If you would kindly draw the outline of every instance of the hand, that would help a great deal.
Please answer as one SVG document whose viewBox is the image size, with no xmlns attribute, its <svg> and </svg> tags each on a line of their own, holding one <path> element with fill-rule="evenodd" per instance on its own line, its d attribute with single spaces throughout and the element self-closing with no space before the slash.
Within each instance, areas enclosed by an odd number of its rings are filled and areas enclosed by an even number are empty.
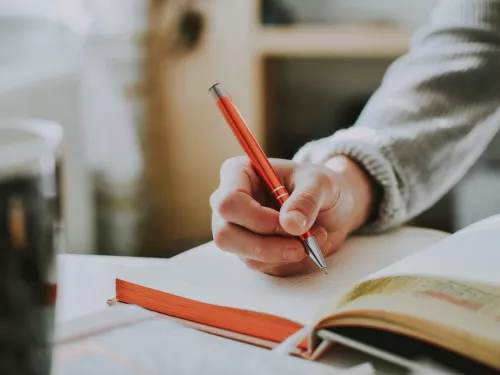
<svg viewBox="0 0 500 375">
<path fill-rule="evenodd" d="M 375 190 L 370 178 L 358 165 L 345 156 L 335 156 L 325 166 L 313 164 L 301 164 L 286 160 L 276 159 L 269 160 L 291 195 L 280 209 L 276 202 L 251 166 L 247 158 L 242 157 L 230 159 L 224 163 L 221 169 L 221 179 L 220 186 L 212 195 L 210 202 L 213 210 L 212 227 L 215 244 L 221 249 L 238 255 L 247 266 L 271 275 L 282 276 L 300 272 L 316 266 L 309 258 L 301 242 L 296 237 L 311 229 L 326 257 L 342 245 L 348 235 L 365 223 L 373 211 Z"/>
</svg>

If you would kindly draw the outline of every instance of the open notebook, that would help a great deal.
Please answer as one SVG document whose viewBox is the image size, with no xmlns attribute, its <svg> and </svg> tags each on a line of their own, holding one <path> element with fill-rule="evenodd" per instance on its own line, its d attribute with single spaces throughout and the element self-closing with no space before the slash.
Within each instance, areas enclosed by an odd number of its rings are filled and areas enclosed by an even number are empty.
<svg viewBox="0 0 500 375">
<path fill-rule="evenodd" d="M 483 366 L 500 370 L 500 217 L 495 217 L 452 235 L 441 232 L 415 228 L 403 228 L 381 236 L 352 237 L 339 252 L 327 259 L 329 275 L 314 271 L 307 274 L 286 278 L 272 277 L 246 268 L 236 257 L 221 251 L 210 244 L 188 251 L 170 260 L 160 274 L 142 274 L 123 280 L 118 277 L 116 283 L 116 301 L 133 304 L 183 320 L 193 327 L 216 334 L 266 347 L 272 347 L 305 326 L 312 326 L 312 334 L 298 345 L 295 354 L 308 358 L 316 358 L 313 354 L 318 342 L 316 332 L 325 330 L 336 331 L 362 342 L 366 337 L 376 341 L 384 333 L 390 333 L 402 338 L 409 338 L 444 349 L 449 353 L 473 360 Z"/>
</svg>

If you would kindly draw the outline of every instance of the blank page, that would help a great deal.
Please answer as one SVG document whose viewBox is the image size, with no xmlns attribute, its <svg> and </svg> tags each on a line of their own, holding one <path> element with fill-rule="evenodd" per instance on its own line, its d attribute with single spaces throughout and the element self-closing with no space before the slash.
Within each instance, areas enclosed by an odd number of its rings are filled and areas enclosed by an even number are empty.
<svg viewBox="0 0 500 375">
<path fill-rule="evenodd" d="M 350 238 L 340 251 L 326 259 L 328 267 L 328 276 L 318 269 L 306 274 L 283 278 L 270 276 L 247 268 L 236 256 L 219 250 L 211 243 L 199 247 L 181 254 L 169 260 L 161 270 L 156 267 L 154 272 L 141 272 L 131 278 L 129 273 L 124 280 L 158 290 L 207 303 L 267 313 L 289 319 L 305 325 L 313 323 L 320 307 L 327 299 L 351 286 L 365 276 L 446 237 L 446 233 L 432 230 L 415 228 L 402 228 L 380 236 L 362 236 Z M 118 273 L 116 278 L 123 278 Z"/>
<path fill-rule="evenodd" d="M 366 279 L 394 276 L 427 276 L 500 286 L 500 274 L 499 270 L 500 260 L 500 222 L 496 226 L 482 229 L 477 227 L 471 230 L 465 230 L 457 233 L 440 242 L 426 248 L 426 249 L 370 275 Z"/>
</svg>

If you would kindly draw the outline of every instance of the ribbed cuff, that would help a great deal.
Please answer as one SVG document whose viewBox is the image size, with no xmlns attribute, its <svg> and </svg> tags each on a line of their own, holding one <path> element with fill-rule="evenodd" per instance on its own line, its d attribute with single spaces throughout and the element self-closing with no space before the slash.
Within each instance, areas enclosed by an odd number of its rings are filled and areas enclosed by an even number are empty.
<svg viewBox="0 0 500 375">
<path fill-rule="evenodd" d="M 376 146 L 376 142 L 372 139 L 365 139 L 370 135 L 351 130 L 349 131 L 341 131 L 330 137 L 308 143 L 298 151 L 293 160 L 298 162 L 319 163 L 324 163 L 336 155 L 343 155 L 350 158 L 363 167 L 366 171 L 383 189 L 382 199 L 379 203 L 378 212 L 374 220 L 365 224 L 358 232 L 365 233 L 380 232 L 400 225 L 406 218 L 406 206 L 399 188 L 397 178 L 391 163 Z"/>
</svg>

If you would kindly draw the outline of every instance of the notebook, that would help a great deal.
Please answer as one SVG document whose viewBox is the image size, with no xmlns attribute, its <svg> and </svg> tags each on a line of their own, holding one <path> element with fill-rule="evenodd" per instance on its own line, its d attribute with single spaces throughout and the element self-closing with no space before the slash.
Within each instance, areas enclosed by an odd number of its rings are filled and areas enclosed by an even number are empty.
<svg viewBox="0 0 500 375">
<path fill-rule="evenodd" d="M 283 278 L 270 276 L 248 269 L 234 256 L 218 249 L 212 244 L 201 246 L 173 258 L 165 266 L 161 273 L 140 274 L 126 279 L 116 278 L 116 297 L 109 302 L 133 304 L 170 316 L 198 329 L 218 335 L 264 347 L 272 348 L 304 327 L 310 327 L 310 334 L 298 343 L 293 353 L 304 358 L 318 359 L 318 347 L 326 348 L 318 337 L 325 337 L 324 332 L 334 333 L 376 346 L 394 342 L 392 350 L 403 345 L 410 345 L 407 340 L 429 346 L 445 358 L 462 358 L 484 370 L 500 369 L 500 250 L 500 215 L 478 223 L 454 234 L 426 229 L 406 227 L 378 236 L 357 236 L 350 238 L 338 252 L 327 259 L 328 276 L 316 269 L 306 274 Z"/>
</svg>

